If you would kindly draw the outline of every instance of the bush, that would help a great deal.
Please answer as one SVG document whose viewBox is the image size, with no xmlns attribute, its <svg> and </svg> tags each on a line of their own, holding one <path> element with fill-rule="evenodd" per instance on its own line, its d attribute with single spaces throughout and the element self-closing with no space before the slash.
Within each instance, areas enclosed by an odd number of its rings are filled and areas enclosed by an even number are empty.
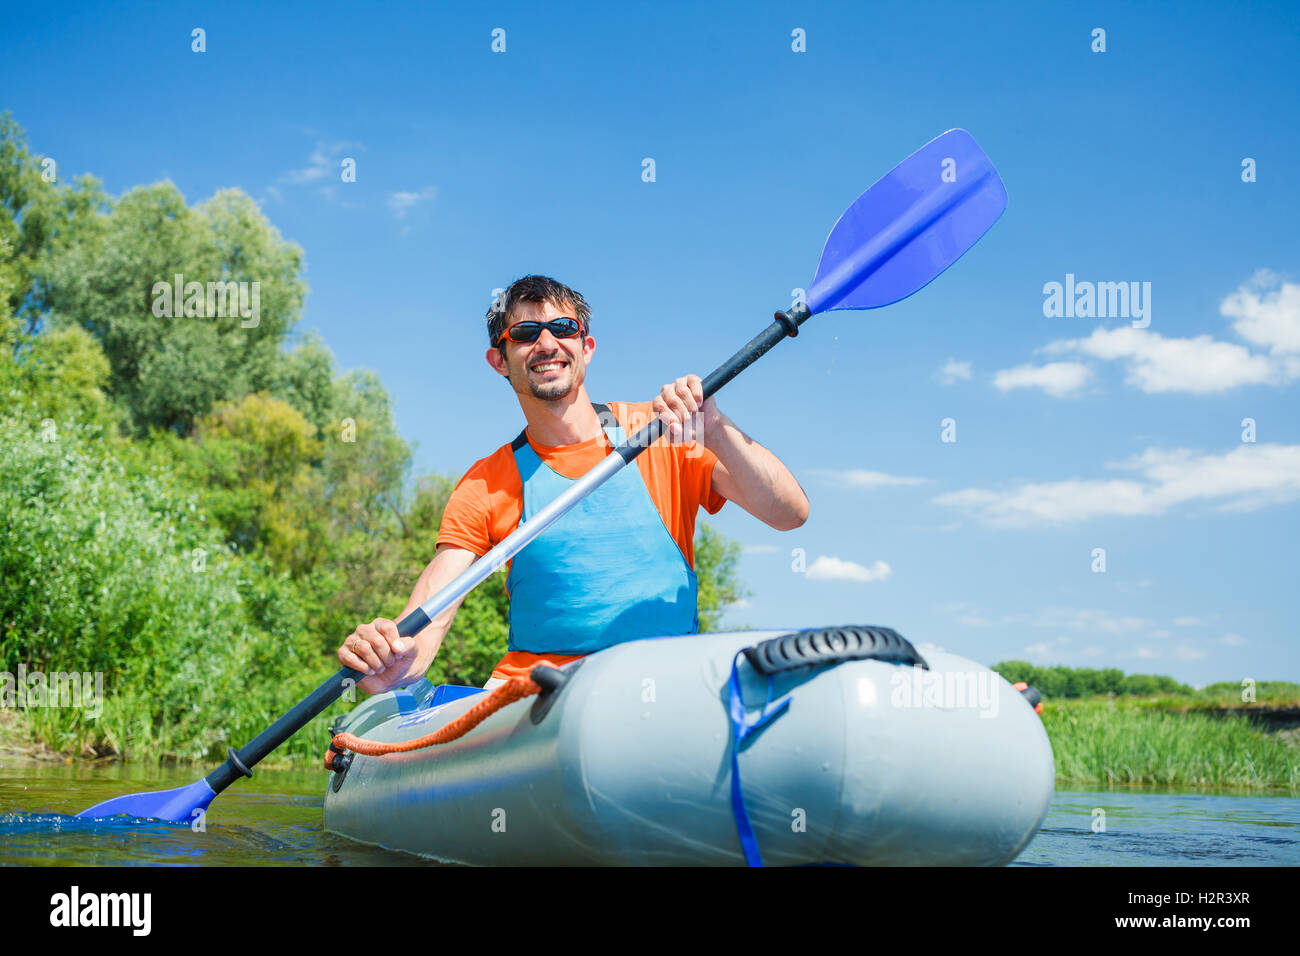
<svg viewBox="0 0 1300 956">
<path fill-rule="evenodd" d="M 84 708 L 44 708 L 30 712 L 41 738 L 59 750 L 86 749 L 134 756 L 207 758 L 255 733 L 325 674 L 325 663 L 304 634 L 291 589 L 258 563 L 231 554 L 195 504 L 193 491 L 179 486 L 168 471 L 129 473 L 94 427 L 65 423 L 53 441 L 22 421 L 0 418 L 0 509 L 5 527 L 0 547 L 0 661 L 10 673 L 21 663 L 30 671 L 103 674 L 103 713 L 94 720 Z"/>
</svg>

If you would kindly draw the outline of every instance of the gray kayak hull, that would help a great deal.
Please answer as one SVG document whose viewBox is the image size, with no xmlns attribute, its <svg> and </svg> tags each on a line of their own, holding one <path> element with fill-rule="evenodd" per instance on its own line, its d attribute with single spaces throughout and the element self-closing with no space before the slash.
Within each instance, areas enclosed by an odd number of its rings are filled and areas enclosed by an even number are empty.
<svg viewBox="0 0 1300 956">
<path fill-rule="evenodd" d="M 738 651 L 789 631 L 749 632 L 630 641 L 581 660 L 541 721 L 532 720 L 535 697 L 508 705 L 458 741 L 414 752 L 376 757 L 357 755 L 341 780 L 333 773 L 325 797 L 325 828 L 354 839 L 447 861 L 488 865 L 744 865 L 731 802 L 731 726 L 728 716 L 728 676 Z M 998 865 L 1012 861 L 1038 831 L 1054 790 L 1052 750 L 1037 714 L 1017 690 L 989 669 L 930 645 L 916 645 L 930 670 L 873 660 L 848 661 L 773 677 L 772 699 L 790 694 L 790 707 L 744 745 L 739 755 L 742 791 L 765 864 L 840 863 L 867 865 Z M 479 695 L 430 706 L 434 689 L 426 684 L 368 699 L 339 726 L 372 741 L 403 741 L 433 732 L 477 703 Z M 741 658 L 739 676 L 751 724 L 769 695 L 769 681 Z"/>
</svg>

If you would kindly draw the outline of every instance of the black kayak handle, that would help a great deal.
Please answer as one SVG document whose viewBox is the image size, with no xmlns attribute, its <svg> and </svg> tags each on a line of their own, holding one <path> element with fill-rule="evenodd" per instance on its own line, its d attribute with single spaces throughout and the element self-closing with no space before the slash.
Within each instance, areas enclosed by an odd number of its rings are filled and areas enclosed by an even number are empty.
<svg viewBox="0 0 1300 956">
<path fill-rule="evenodd" d="M 765 676 L 806 667 L 829 665 L 851 660 L 873 659 L 888 662 L 913 665 L 928 669 L 928 665 L 909 641 L 890 628 L 870 626 L 847 626 L 835 628 L 805 629 L 766 640 L 742 651 L 753 669 Z"/>
</svg>

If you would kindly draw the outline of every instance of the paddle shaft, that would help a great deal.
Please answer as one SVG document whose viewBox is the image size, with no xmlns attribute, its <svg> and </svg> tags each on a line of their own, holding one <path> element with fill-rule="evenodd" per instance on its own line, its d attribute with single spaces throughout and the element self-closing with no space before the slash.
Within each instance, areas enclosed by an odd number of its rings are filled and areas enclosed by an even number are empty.
<svg viewBox="0 0 1300 956">
<path fill-rule="evenodd" d="M 663 424 L 657 417 L 597 465 L 424 603 L 396 623 L 400 636 L 413 637 L 506 563 L 570 509 L 641 454 L 663 434 Z M 345 666 L 205 778 L 214 793 L 218 794 L 320 713 L 365 675 Z M 811 314 L 802 304 L 786 312 L 778 312 L 772 323 L 702 381 L 704 399 L 708 399 L 787 336 L 793 336 Z"/>
</svg>

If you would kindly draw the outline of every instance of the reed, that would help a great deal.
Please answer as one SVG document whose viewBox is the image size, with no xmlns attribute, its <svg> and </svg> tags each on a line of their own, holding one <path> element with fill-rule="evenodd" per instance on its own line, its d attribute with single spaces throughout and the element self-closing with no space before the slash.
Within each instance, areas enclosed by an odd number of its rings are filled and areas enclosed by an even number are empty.
<svg viewBox="0 0 1300 956">
<path fill-rule="evenodd" d="M 1267 732 L 1262 724 L 1243 713 L 1216 715 L 1203 712 L 1203 708 L 1220 702 L 1214 697 L 1171 695 L 1165 698 L 1143 699 L 1100 697 L 1047 701 L 1042 718 L 1053 747 L 1059 782 L 1106 785 L 1123 784 L 1181 787 L 1221 787 L 1300 790 L 1300 747 L 1287 736 Z"/>
</svg>

